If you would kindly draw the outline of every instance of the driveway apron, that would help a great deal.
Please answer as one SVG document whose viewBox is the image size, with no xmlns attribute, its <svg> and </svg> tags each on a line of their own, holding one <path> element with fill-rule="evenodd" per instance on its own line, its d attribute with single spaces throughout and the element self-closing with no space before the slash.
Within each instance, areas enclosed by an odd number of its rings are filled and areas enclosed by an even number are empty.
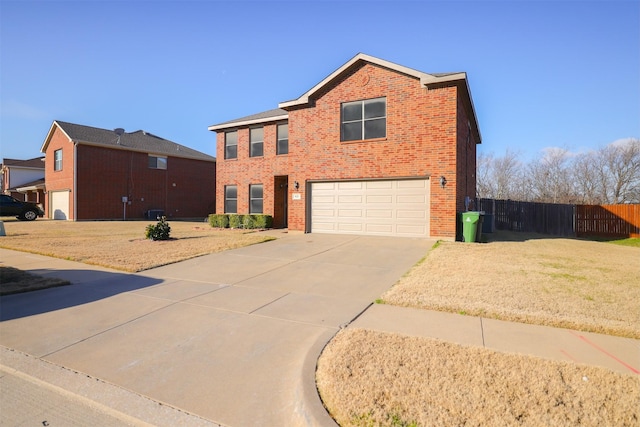
<svg viewBox="0 0 640 427">
<path fill-rule="evenodd" d="M 321 404 L 315 388 L 315 363 L 323 347 L 341 327 L 353 320 L 429 250 L 433 242 L 425 239 L 277 233 L 278 240 L 235 250 L 200 257 L 135 274 L 99 274 L 96 279 L 65 287 L 3 298 L 0 344 L 106 381 L 218 423 L 229 426 L 334 425 Z"/>
</svg>

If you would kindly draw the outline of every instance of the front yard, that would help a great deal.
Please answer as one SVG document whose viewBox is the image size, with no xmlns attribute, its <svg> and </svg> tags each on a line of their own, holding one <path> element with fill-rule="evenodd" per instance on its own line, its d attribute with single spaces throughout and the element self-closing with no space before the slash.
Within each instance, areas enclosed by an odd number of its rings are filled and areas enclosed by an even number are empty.
<svg viewBox="0 0 640 427">
<path fill-rule="evenodd" d="M 93 221 L 81 222 L 42 220 L 26 222 L 3 218 L 7 236 L 0 237 L 0 247 L 39 254 L 91 264 L 129 272 L 136 272 L 172 263 L 199 256 L 272 240 L 272 237 L 259 232 L 225 229 L 214 229 L 204 222 L 169 221 L 171 229 L 171 240 L 163 241 L 153 241 L 145 238 L 145 227 L 157 221 Z"/>
<path fill-rule="evenodd" d="M 401 427 L 441 425 L 566 426 L 637 426 L 640 422 L 640 377 L 634 374 L 624 375 L 604 368 L 543 359 L 527 355 L 502 353 L 484 348 L 464 346 L 432 339 L 403 336 L 367 330 L 345 328 L 328 344 L 318 362 L 316 377 L 319 392 L 327 408 L 341 426 L 390 426 Z M 380 298 L 383 303 L 589 331 L 636 338 L 640 337 L 640 248 L 593 241 L 505 234 L 494 236 L 504 240 L 481 244 L 442 242 Z"/>
</svg>

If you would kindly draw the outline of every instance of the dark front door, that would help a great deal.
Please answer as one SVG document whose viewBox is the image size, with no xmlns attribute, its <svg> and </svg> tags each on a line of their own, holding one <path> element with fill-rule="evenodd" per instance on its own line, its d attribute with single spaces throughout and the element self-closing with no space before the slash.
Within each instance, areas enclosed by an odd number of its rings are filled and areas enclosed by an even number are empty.
<svg viewBox="0 0 640 427">
<path fill-rule="evenodd" d="M 277 229 L 282 228 L 288 228 L 288 176 L 274 176 L 274 204 L 273 227 Z"/>
</svg>

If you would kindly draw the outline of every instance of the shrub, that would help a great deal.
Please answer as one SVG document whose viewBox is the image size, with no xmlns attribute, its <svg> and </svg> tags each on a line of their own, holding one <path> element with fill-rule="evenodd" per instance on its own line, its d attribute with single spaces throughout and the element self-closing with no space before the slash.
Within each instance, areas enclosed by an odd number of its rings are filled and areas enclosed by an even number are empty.
<svg viewBox="0 0 640 427">
<path fill-rule="evenodd" d="M 237 214 L 230 214 L 229 217 L 229 227 L 234 229 L 243 227 L 242 226 L 242 216 Z"/>
<path fill-rule="evenodd" d="M 145 237 L 154 241 L 159 240 L 168 240 L 170 237 L 171 226 L 166 222 L 166 217 L 162 216 L 159 221 L 156 225 L 150 224 L 146 227 Z"/>
<path fill-rule="evenodd" d="M 261 215 L 255 215 L 255 228 L 262 229 L 272 228 L 273 221 L 273 217 L 269 215 L 259 214 Z"/>
<path fill-rule="evenodd" d="M 244 215 L 242 218 L 242 227 L 245 229 L 254 229 L 256 228 L 256 224 L 255 215 Z"/>
<path fill-rule="evenodd" d="M 228 228 L 229 226 L 229 215 L 225 214 L 212 214 L 210 215 L 209 216 L 209 223 L 211 227 L 216 228 Z"/>
</svg>

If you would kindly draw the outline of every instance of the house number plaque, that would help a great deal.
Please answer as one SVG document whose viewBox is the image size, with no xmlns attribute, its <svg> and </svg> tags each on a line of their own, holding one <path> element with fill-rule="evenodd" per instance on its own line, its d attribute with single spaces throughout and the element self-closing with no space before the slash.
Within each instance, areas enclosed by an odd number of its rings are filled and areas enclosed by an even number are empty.
<svg viewBox="0 0 640 427">
<path fill-rule="evenodd" d="M 292 200 L 301 200 L 301 193 L 292 193 Z"/>
</svg>

